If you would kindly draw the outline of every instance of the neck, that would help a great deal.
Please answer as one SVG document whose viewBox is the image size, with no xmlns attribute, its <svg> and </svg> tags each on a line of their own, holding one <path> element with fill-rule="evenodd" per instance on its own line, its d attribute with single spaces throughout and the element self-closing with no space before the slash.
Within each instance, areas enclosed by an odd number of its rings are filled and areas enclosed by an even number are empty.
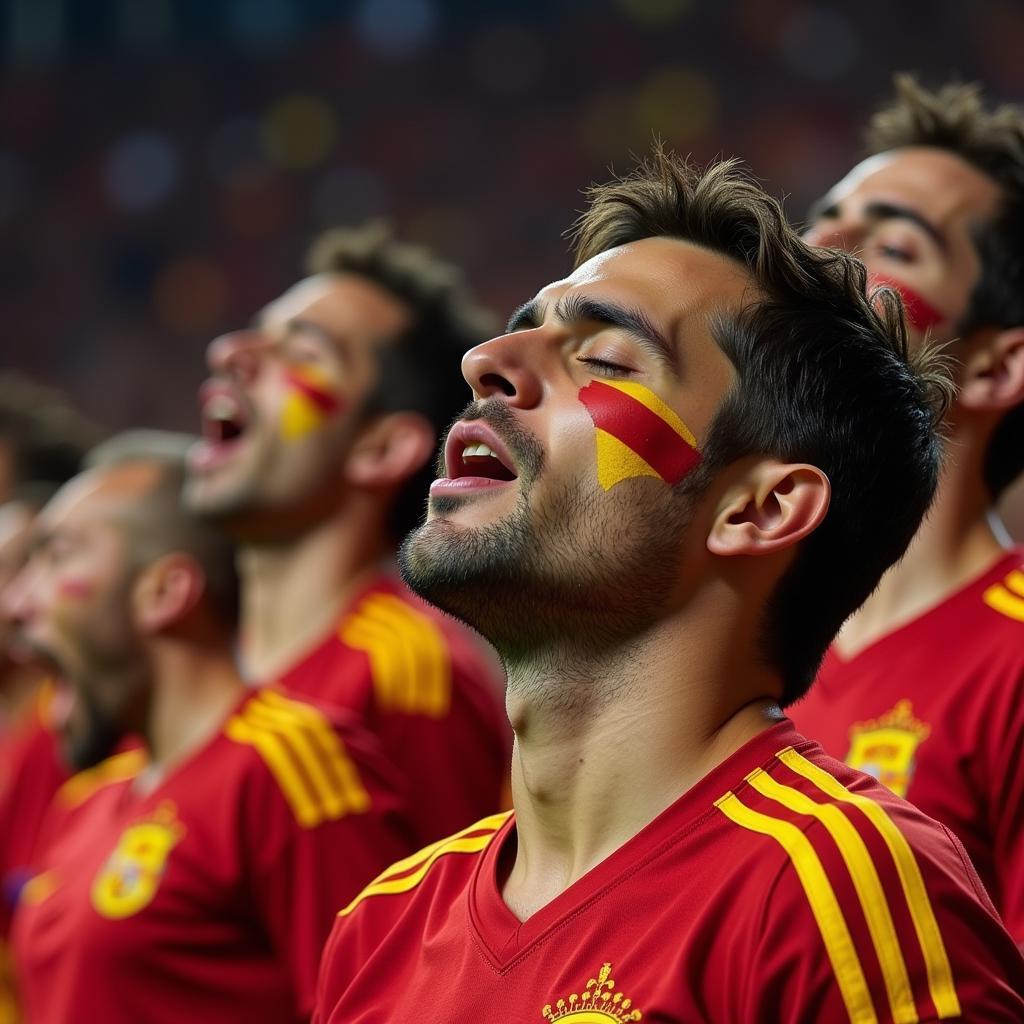
<svg viewBox="0 0 1024 1024">
<path fill-rule="evenodd" d="M 330 630 L 352 597 L 375 567 L 394 553 L 379 524 L 382 517 L 378 509 L 375 527 L 355 530 L 348 517 L 330 518 L 295 538 L 280 543 L 251 545 L 240 551 L 239 566 L 242 584 L 241 634 L 241 659 L 247 679 L 262 681 L 272 679 L 290 667 Z"/>
<path fill-rule="evenodd" d="M 994 515 L 991 498 L 984 483 L 983 462 L 988 436 L 973 436 L 969 425 L 954 430 L 948 446 L 949 452 L 933 504 L 902 560 L 884 575 L 878 587 L 843 628 L 836 642 L 840 652 L 851 655 L 885 634 L 917 617 L 990 568 L 1004 552 L 1006 536 Z"/>
<path fill-rule="evenodd" d="M 169 768 L 197 751 L 221 728 L 227 716 L 237 704 L 245 690 L 234 663 L 229 640 L 221 636 L 197 641 L 192 638 L 164 637 L 152 648 L 153 684 L 142 735 L 149 755 L 149 767 L 142 785 L 156 784 Z"/>
<path fill-rule="evenodd" d="M 660 624 L 624 649 L 592 655 L 576 650 L 546 653 L 542 660 L 509 664 L 508 710 L 516 734 L 512 781 L 519 847 L 504 893 L 508 906 L 524 920 L 622 845 L 738 748 L 779 719 L 777 678 L 756 664 L 754 629 L 737 628 L 738 615 L 689 614 Z M 735 591 L 720 595 L 716 605 L 738 599 Z"/>
</svg>

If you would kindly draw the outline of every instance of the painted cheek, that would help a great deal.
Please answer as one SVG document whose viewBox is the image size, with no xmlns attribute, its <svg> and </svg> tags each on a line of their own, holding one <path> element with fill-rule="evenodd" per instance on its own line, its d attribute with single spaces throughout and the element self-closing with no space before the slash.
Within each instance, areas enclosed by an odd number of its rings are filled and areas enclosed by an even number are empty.
<svg viewBox="0 0 1024 1024">
<path fill-rule="evenodd" d="M 88 599 L 94 594 L 94 588 L 92 584 L 84 580 L 76 578 L 67 578 L 59 582 L 56 587 L 56 595 L 60 598 L 75 601 L 83 601 Z"/>
<path fill-rule="evenodd" d="M 694 435 L 678 416 L 654 392 L 642 385 L 625 381 L 594 381 L 580 390 L 578 397 L 589 413 L 595 427 L 598 480 L 606 491 L 624 480 L 640 477 L 654 477 L 674 487 L 700 464 L 701 458 Z"/>
<path fill-rule="evenodd" d="M 872 273 L 868 275 L 869 294 L 876 288 L 884 286 L 896 291 L 902 299 L 906 320 L 911 327 L 922 332 L 940 323 L 945 319 L 944 315 L 931 305 L 917 292 L 898 280 L 884 274 Z"/>
<path fill-rule="evenodd" d="M 282 436 L 289 441 L 298 440 L 322 428 L 327 421 L 344 411 L 345 405 L 343 398 L 333 381 L 321 371 L 311 367 L 293 367 L 285 373 L 287 392 L 282 408 L 280 424 Z"/>
</svg>

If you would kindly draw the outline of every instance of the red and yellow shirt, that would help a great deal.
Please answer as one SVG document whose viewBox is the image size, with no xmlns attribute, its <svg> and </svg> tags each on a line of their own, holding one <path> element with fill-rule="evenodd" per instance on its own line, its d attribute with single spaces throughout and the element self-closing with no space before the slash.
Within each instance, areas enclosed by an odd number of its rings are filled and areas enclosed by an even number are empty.
<svg viewBox="0 0 1024 1024">
<path fill-rule="evenodd" d="M 872 775 L 948 827 L 961 839 L 1011 934 L 1024 944 L 1024 568 L 1024 552 L 1017 550 L 1004 557 L 992 569 L 937 606 L 846 660 L 832 647 L 808 696 L 789 711 L 800 731 L 818 741 L 831 754 Z"/>
<path fill-rule="evenodd" d="M 1024 961 L 1000 922 L 960 844 L 943 828 L 869 778 L 831 759 L 784 721 L 746 744 L 613 854 L 525 922 L 518 921 L 501 898 L 501 879 L 515 851 L 515 821 L 511 815 L 496 815 L 393 866 L 341 911 L 324 953 L 315 1020 L 323 1024 L 418 1024 L 422 1021 L 593 1024 L 642 1020 L 666 1024 L 786 1022 L 922 1022 L 956 1018 L 1008 1024 L 1024 1020 Z"/>
<path fill-rule="evenodd" d="M 379 741 L 385 754 L 399 770 L 418 846 L 433 841 L 501 808 L 510 768 L 510 732 L 503 705 L 502 685 L 478 641 L 465 629 L 415 597 L 396 577 L 383 572 L 353 600 L 330 635 L 279 681 L 286 690 L 353 711 Z"/>
<path fill-rule="evenodd" d="M 54 1024 L 91 1020 L 112 1024 L 237 1020 L 252 1024 L 305 1020 L 312 1010 L 316 968 L 338 899 L 347 900 L 408 845 L 398 803 L 386 781 L 387 765 L 373 752 L 374 742 L 349 725 L 331 721 L 316 708 L 268 689 L 247 694 L 216 736 L 144 796 L 133 781 L 145 759 L 135 751 L 106 762 L 100 776 L 73 777 L 56 797 L 36 875 L 23 887 L 12 930 L 14 965 L 27 1020 Z"/>
</svg>

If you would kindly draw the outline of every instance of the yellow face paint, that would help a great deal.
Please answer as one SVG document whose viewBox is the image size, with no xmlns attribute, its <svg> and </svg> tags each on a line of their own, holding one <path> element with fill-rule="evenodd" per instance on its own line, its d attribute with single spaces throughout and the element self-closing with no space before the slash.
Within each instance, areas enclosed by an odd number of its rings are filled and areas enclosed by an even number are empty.
<svg viewBox="0 0 1024 1024">
<path fill-rule="evenodd" d="M 289 391 L 281 411 L 281 435 L 287 440 L 297 440 L 321 428 L 325 420 L 343 410 L 343 403 L 329 376 L 319 369 L 309 366 L 297 366 L 286 370 L 286 379 Z"/>
</svg>

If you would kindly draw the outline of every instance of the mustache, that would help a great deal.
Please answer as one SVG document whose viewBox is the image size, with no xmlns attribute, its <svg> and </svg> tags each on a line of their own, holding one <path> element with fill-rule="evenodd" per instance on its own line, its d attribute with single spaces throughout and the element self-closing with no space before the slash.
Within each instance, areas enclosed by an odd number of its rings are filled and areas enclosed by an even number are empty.
<svg viewBox="0 0 1024 1024">
<path fill-rule="evenodd" d="M 497 398 L 489 398 L 469 403 L 452 421 L 444 433 L 435 464 L 436 477 L 443 477 L 446 471 L 445 456 L 445 443 L 452 428 L 461 421 L 480 421 L 492 428 L 506 446 L 515 460 L 518 477 L 523 482 L 530 483 L 542 472 L 545 460 L 543 447 L 533 434 L 521 426 L 512 411 L 505 402 Z"/>
</svg>

